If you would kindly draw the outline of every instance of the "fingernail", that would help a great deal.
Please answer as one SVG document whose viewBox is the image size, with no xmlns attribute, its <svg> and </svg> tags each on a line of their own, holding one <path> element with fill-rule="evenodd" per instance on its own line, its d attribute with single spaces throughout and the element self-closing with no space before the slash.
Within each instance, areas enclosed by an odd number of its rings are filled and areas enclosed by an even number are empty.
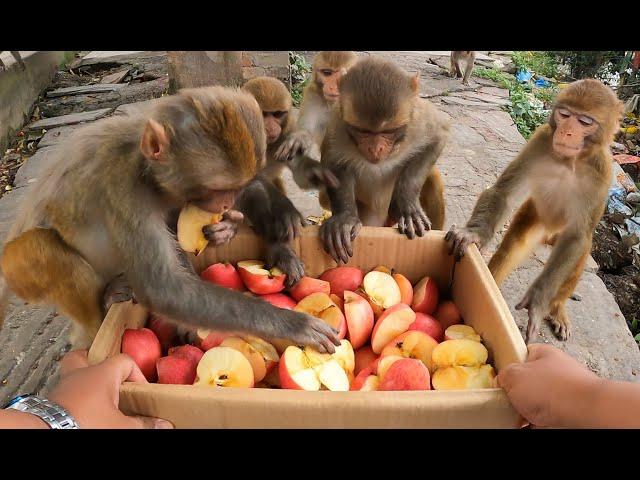
<svg viewBox="0 0 640 480">
<path fill-rule="evenodd" d="M 156 419 L 154 422 L 154 429 L 174 429 L 174 428 L 173 424 L 165 420 L 160 419 Z"/>
</svg>

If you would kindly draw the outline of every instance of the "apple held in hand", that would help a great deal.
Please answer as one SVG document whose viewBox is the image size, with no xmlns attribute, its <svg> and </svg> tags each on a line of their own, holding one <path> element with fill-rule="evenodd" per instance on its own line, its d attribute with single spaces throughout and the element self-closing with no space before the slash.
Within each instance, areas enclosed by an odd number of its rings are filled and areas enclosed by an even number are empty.
<svg viewBox="0 0 640 480">
<path fill-rule="evenodd" d="M 239 291 L 245 291 L 246 289 L 244 284 L 237 270 L 230 264 L 216 263 L 203 270 L 200 277 L 204 280 L 219 286 Z"/>
<path fill-rule="evenodd" d="M 342 298 L 344 290 L 354 291 L 362 284 L 364 276 L 363 271 L 355 267 L 342 266 L 330 269 L 324 272 L 319 278 L 330 283 L 330 293 Z"/>
<path fill-rule="evenodd" d="M 295 346 L 289 346 L 285 351 L 280 361 L 279 368 L 281 388 L 312 391 L 318 391 L 323 386 L 332 391 L 349 391 L 349 380 L 347 374 L 340 365 L 338 361 L 329 354 L 321 354 L 308 347 L 302 349 Z"/>
<path fill-rule="evenodd" d="M 243 354 L 233 348 L 219 346 L 209 350 L 204 354 L 197 367 L 197 376 L 194 385 L 210 387 L 251 388 L 254 384 L 254 375 L 252 367 L 249 361 Z"/>
<path fill-rule="evenodd" d="M 261 295 L 277 293 L 284 290 L 284 284 L 286 276 L 282 271 L 275 267 L 270 270 L 264 269 L 264 262 L 253 260 L 244 261 L 238 262 L 238 272 L 246 287 L 252 292 L 256 294 Z"/>
<path fill-rule="evenodd" d="M 219 223 L 222 218 L 222 213 L 212 213 L 190 204 L 181 209 L 177 224 L 177 237 L 180 247 L 186 252 L 198 254 L 207 246 L 208 241 L 204 236 L 202 229 L 206 225 Z"/>
<path fill-rule="evenodd" d="M 153 331 L 147 328 L 139 329 L 126 329 L 123 334 L 121 344 L 121 352 L 127 354 L 133 359 L 149 382 L 154 382 L 157 376 L 156 365 L 157 360 L 162 357 L 162 351 L 160 341 Z"/>
</svg>

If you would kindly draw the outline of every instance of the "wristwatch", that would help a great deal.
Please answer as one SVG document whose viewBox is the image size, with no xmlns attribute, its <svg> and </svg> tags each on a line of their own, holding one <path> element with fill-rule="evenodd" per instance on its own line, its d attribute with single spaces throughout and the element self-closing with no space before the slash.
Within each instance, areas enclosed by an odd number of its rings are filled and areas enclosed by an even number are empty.
<svg viewBox="0 0 640 480">
<path fill-rule="evenodd" d="M 26 395 L 21 395 L 11 400 L 5 405 L 4 409 L 12 409 L 32 414 L 38 417 L 48 424 L 51 429 L 80 429 L 79 425 L 66 409 L 54 403 L 31 394 Z"/>
</svg>

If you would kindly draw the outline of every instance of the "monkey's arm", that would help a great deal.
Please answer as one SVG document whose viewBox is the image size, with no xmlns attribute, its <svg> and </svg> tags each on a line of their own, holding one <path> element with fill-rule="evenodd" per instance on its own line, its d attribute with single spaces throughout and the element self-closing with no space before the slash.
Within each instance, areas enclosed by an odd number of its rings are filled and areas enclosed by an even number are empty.
<svg viewBox="0 0 640 480">
<path fill-rule="evenodd" d="M 339 344 L 335 332 L 325 323 L 313 317 L 296 312 L 275 308 L 266 302 L 202 281 L 178 263 L 176 251 L 178 247 L 167 231 L 164 221 L 160 219 L 137 223 L 134 228 L 126 222 L 127 215 L 112 215 L 108 220 L 111 232 L 121 232 L 120 236 L 114 236 L 125 267 L 125 274 L 141 303 L 159 314 L 180 322 L 211 329 L 246 332 L 268 339 L 283 338 L 313 346 L 321 351 L 334 351 L 333 344 Z"/>
<path fill-rule="evenodd" d="M 446 137 L 443 135 L 438 137 L 436 141 L 426 146 L 423 151 L 418 153 L 406 163 L 395 185 L 389 208 L 389 213 L 392 218 L 398 221 L 399 231 L 412 240 L 416 234 L 420 237 L 431 228 L 431 222 L 422 208 L 420 201 L 421 191 L 426 180 L 446 144 Z"/>
</svg>

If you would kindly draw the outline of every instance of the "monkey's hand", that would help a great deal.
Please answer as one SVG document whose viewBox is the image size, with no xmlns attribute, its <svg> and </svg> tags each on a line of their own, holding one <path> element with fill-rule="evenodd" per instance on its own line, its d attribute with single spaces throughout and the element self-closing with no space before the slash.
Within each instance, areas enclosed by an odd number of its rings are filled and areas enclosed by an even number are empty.
<svg viewBox="0 0 640 480">
<path fill-rule="evenodd" d="M 298 282 L 304 275 L 304 265 L 289 245 L 282 243 L 275 243 L 267 245 L 266 262 L 269 268 L 276 267 L 283 271 L 287 275 L 286 280 L 286 287 L 290 288 Z"/>
<path fill-rule="evenodd" d="M 358 216 L 348 212 L 342 212 L 327 219 L 320 227 L 320 236 L 324 245 L 325 250 L 338 264 L 341 262 L 346 264 L 353 255 L 352 242 L 357 236 L 362 226 L 362 224 Z"/>
<path fill-rule="evenodd" d="M 277 321 L 267 326 L 265 321 L 260 324 L 264 331 L 255 333 L 261 333 L 268 339 L 283 339 L 291 341 L 297 344 L 313 347 L 322 353 L 335 353 L 335 346 L 340 346 L 340 341 L 338 338 L 338 332 L 323 321 L 304 313 L 283 309 L 278 309 L 279 318 L 276 319 Z"/>
<path fill-rule="evenodd" d="M 391 202 L 389 210 L 389 216 L 398 222 L 398 228 L 401 234 L 405 234 L 410 239 L 416 238 L 414 236 L 422 237 L 425 233 L 431 229 L 431 222 L 420 204 L 419 199 L 409 200 L 401 194 L 397 196 L 395 194 Z"/>
<path fill-rule="evenodd" d="M 224 213 L 220 222 L 216 224 L 205 225 L 202 230 L 205 237 L 213 246 L 219 246 L 228 243 L 236 234 L 238 229 L 238 225 L 242 223 L 245 218 L 241 212 L 234 210 L 227 210 Z"/>
<path fill-rule="evenodd" d="M 299 160 L 301 164 L 300 166 L 293 167 L 293 177 L 297 184 L 302 188 L 317 188 L 324 186 L 334 189 L 336 189 L 340 186 L 340 182 L 333 172 L 316 161 L 304 158 Z"/>
<path fill-rule="evenodd" d="M 270 221 L 261 227 L 265 230 L 266 238 L 274 242 L 290 242 L 295 238 L 299 236 L 301 227 L 307 226 L 306 220 L 293 204 L 289 198 L 284 195 L 280 195 L 272 200 L 272 208 Z"/>
<path fill-rule="evenodd" d="M 134 299 L 133 291 L 129 283 L 123 274 L 120 274 L 108 283 L 103 294 L 103 305 L 104 313 L 106 314 L 113 304 L 125 302 Z"/>
<path fill-rule="evenodd" d="M 302 155 L 308 157 L 316 162 L 320 162 L 320 150 L 310 134 L 303 130 L 299 130 L 288 135 L 275 153 L 274 157 L 278 162 L 289 163 L 297 156 Z"/>
<path fill-rule="evenodd" d="M 482 248 L 482 241 L 479 233 L 472 229 L 466 227 L 458 229 L 456 225 L 452 225 L 449 231 L 445 236 L 445 240 L 448 244 L 449 248 L 449 255 L 454 255 L 455 260 L 458 261 L 463 257 L 468 247 L 472 244 L 476 244 L 478 248 Z"/>
<path fill-rule="evenodd" d="M 515 309 L 520 310 L 524 308 L 528 310 L 528 323 L 525 341 L 528 344 L 536 340 L 540 323 L 549 313 L 550 299 L 545 290 L 534 282 L 529 288 L 522 300 L 516 305 Z"/>
</svg>

